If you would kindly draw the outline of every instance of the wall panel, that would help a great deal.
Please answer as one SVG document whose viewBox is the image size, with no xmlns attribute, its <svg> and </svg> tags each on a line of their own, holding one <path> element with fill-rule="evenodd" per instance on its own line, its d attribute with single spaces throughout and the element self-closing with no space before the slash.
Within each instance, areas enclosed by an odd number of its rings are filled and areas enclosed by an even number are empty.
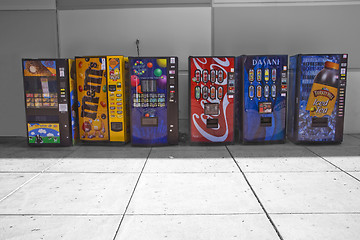
<svg viewBox="0 0 360 240">
<path fill-rule="evenodd" d="M 214 7 L 214 55 L 221 55 L 262 54 L 287 54 L 292 55 L 298 53 L 328 53 L 347 52 L 351 58 L 349 68 L 360 68 L 360 50 L 359 46 L 360 32 L 358 30 L 360 5 L 342 5 L 338 6 L 290 6 L 246 7 Z"/>
<path fill-rule="evenodd" d="M 56 0 L 1 0 L 0 3 L 0 10 L 38 10 L 42 9 L 43 11 L 44 9 L 51 10 L 49 9 L 55 10 L 56 8 Z"/>
<path fill-rule="evenodd" d="M 52 58 L 56 57 L 57 49 L 56 26 L 56 13 L 54 10 L 46 11 L 0 11 L 0 27 L 1 31 L 0 44 L 0 77 L 2 85 L 2 92 L 0 95 L 0 110 L 1 114 L 0 123 L 0 136 L 25 136 L 25 116 L 22 72 L 21 61 L 22 58 L 33 58 L 48 57 Z"/>
<path fill-rule="evenodd" d="M 211 7 L 197 8 L 166 8 L 126 9 L 98 10 L 75 10 L 59 11 L 59 25 L 60 55 L 63 57 L 70 57 L 78 55 L 122 54 L 128 56 L 133 56 L 137 55 L 136 45 L 135 43 L 136 39 L 140 39 L 140 56 L 163 56 L 174 55 L 179 57 L 180 62 L 179 66 L 180 70 L 187 69 L 187 59 L 189 55 L 209 55 L 211 51 Z"/>
</svg>

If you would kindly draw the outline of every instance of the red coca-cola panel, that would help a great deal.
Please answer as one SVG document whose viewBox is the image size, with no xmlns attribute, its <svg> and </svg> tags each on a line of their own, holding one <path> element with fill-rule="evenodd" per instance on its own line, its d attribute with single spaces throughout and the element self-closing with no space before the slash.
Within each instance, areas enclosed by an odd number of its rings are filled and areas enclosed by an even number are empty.
<svg viewBox="0 0 360 240">
<path fill-rule="evenodd" d="M 235 57 L 189 57 L 190 95 L 190 140 L 193 142 L 213 143 L 230 142 L 234 142 L 234 113 L 235 91 Z"/>
</svg>

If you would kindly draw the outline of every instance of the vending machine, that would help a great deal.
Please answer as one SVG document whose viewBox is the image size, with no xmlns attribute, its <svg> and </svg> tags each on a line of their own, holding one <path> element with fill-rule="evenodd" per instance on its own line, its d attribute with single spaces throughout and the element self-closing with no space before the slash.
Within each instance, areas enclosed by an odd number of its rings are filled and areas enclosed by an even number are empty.
<svg viewBox="0 0 360 240">
<path fill-rule="evenodd" d="M 151 146 L 156 145 L 161 145 L 178 144 L 178 136 L 179 138 L 178 128 L 178 61 L 177 57 L 129 57 L 129 66 L 131 85 L 130 89 L 131 115 L 131 141 L 133 145 Z"/>
<path fill-rule="evenodd" d="M 235 116 L 236 88 L 235 65 L 235 57 L 197 57 L 189 56 L 189 72 L 190 116 L 190 141 L 194 143 L 230 143 L 234 141 Z"/>
<path fill-rule="evenodd" d="M 288 124 L 287 133 L 290 140 L 296 143 L 341 143 L 343 138 L 344 111 L 345 109 L 345 92 L 347 77 L 348 54 L 334 54 L 304 55 L 301 54 L 290 57 L 289 77 L 288 116 Z"/>
<path fill-rule="evenodd" d="M 74 60 L 68 59 L 23 59 L 22 62 L 25 100 L 26 120 L 28 143 L 31 146 L 70 146 L 76 143 L 78 136 L 77 113 L 77 106 L 75 82 L 75 64 Z"/>
<path fill-rule="evenodd" d="M 122 56 L 98 56 L 94 57 L 76 57 L 77 88 L 78 94 L 79 130 L 80 140 L 84 142 L 111 142 L 126 143 L 129 139 L 129 122 L 127 98 L 127 88 L 126 77 L 128 72 L 124 64 L 129 60 Z"/>
<path fill-rule="evenodd" d="M 240 141 L 243 143 L 282 143 L 285 141 L 286 131 L 285 125 L 286 115 L 287 77 L 288 59 L 288 55 L 245 55 L 237 58 L 237 62 L 240 66 L 239 79 L 240 77 L 241 88 L 239 100 L 240 112 L 239 126 L 240 132 Z"/>
</svg>

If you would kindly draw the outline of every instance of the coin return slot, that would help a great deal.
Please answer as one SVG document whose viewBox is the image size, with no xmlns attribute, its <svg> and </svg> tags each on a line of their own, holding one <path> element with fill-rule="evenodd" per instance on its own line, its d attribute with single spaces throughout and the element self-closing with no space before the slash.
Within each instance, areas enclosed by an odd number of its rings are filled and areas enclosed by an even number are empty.
<svg viewBox="0 0 360 240">
<path fill-rule="evenodd" d="M 206 124 L 207 128 L 218 128 L 218 119 L 207 119 Z"/>
<path fill-rule="evenodd" d="M 115 132 L 118 132 L 123 130 L 123 126 L 122 122 L 112 122 L 111 125 L 111 130 Z"/>
<path fill-rule="evenodd" d="M 262 126 L 266 126 L 264 127 L 271 126 L 272 126 L 272 117 L 261 117 L 260 122 L 261 120 L 260 125 Z"/>
<path fill-rule="evenodd" d="M 312 127 L 327 127 L 328 125 L 328 119 L 323 117 L 321 118 L 314 117 L 313 119 L 312 117 Z"/>
</svg>

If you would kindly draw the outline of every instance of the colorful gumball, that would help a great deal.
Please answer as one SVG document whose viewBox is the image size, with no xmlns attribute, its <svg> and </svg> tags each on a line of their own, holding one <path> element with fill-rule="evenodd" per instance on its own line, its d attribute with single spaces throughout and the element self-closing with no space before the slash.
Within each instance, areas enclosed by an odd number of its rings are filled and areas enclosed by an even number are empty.
<svg viewBox="0 0 360 240">
<path fill-rule="evenodd" d="M 136 92 L 142 94 L 141 87 L 141 85 L 138 85 L 136 88 Z"/>
<path fill-rule="evenodd" d="M 167 59 L 157 59 L 156 61 L 158 65 L 159 66 L 163 68 L 165 68 L 167 65 Z"/>
<path fill-rule="evenodd" d="M 138 86 L 140 83 L 139 77 L 135 75 L 132 75 L 131 78 L 131 86 L 134 87 Z"/>
<path fill-rule="evenodd" d="M 153 66 L 154 65 L 150 62 L 147 64 L 148 68 L 152 68 Z"/>
<path fill-rule="evenodd" d="M 167 76 L 165 75 L 161 75 L 161 76 L 158 81 L 158 85 L 161 89 L 165 89 L 167 84 Z"/>
<path fill-rule="evenodd" d="M 160 77 L 162 74 L 162 73 L 161 69 L 158 68 L 154 70 L 154 74 L 156 77 Z"/>
</svg>

